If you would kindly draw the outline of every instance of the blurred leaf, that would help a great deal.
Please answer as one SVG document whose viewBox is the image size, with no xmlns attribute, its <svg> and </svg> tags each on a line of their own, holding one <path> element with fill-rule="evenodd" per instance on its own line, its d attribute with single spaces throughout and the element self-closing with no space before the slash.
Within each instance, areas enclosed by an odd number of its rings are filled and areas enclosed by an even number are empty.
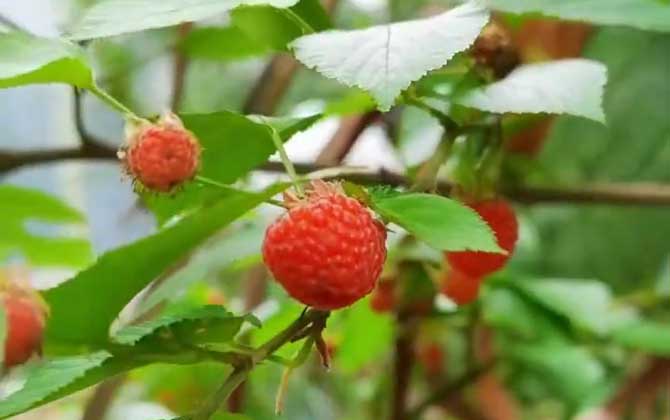
<svg viewBox="0 0 670 420">
<path fill-rule="evenodd" d="M 553 280 L 544 280 L 528 281 L 516 283 L 518 287 L 545 307 L 556 312 L 566 318 L 578 328 L 585 329 L 600 335 L 605 334 L 612 328 L 622 324 L 634 316 L 634 312 L 626 308 L 616 307 L 610 289 L 606 284 L 597 281 Z"/>
<path fill-rule="evenodd" d="M 342 325 L 343 337 L 335 355 L 335 365 L 349 373 L 356 373 L 367 364 L 382 361 L 385 356 L 389 355 L 389 351 L 393 347 L 394 331 L 393 318 L 387 315 L 381 315 L 373 312 L 370 306 L 369 299 L 365 299 L 358 302 L 347 311 Z"/>
<path fill-rule="evenodd" d="M 659 0 L 563 0 L 559 1 L 553 0 L 486 0 L 492 8 L 513 13 L 539 13 L 545 16 L 554 17 L 569 20 L 585 21 L 599 25 L 625 25 L 647 30 L 670 32 L 670 6 L 661 4 Z"/>
<path fill-rule="evenodd" d="M 670 356 L 670 329 L 667 323 L 656 322 L 649 320 L 639 320 L 624 325 L 613 332 L 613 337 L 614 341 L 628 347 L 651 354 L 665 357 Z"/>
<path fill-rule="evenodd" d="M 183 219 L 173 226 L 158 233 L 103 255 L 94 265 L 58 287 L 45 292 L 45 297 L 51 308 L 51 317 L 46 330 L 47 341 L 93 345 L 107 342 L 109 326 L 121 310 L 133 297 L 158 276 L 189 256 L 191 252 L 213 234 L 278 192 L 276 187 L 259 194 L 240 193 L 232 195 Z"/>
<path fill-rule="evenodd" d="M 485 322 L 498 330 L 512 333 L 528 340 L 541 340 L 545 342 L 552 341 L 564 342 L 567 338 L 564 326 L 554 318 L 552 313 L 545 310 L 512 289 L 496 287 L 484 293 L 482 305 L 482 315 Z"/>
<path fill-rule="evenodd" d="M 35 37 L 22 32 L 11 32 L 0 35 L 0 88 L 5 88 L 30 84 L 63 83 L 69 84 L 79 87 L 89 87 L 94 83 L 92 72 L 81 49 L 75 45 L 61 40 Z"/>
<path fill-rule="evenodd" d="M 185 4 L 183 0 L 106 0 L 97 3 L 84 12 L 83 16 L 69 32 L 68 37 L 75 40 L 83 40 L 110 36 L 156 28 L 172 26 L 185 22 L 196 21 L 222 14 L 241 5 L 258 5 L 265 4 L 281 8 L 288 7 L 296 4 L 298 0 L 192 0 Z"/>
<path fill-rule="evenodd" d="M 291 44 L 297 58 L 310 68 L 314 68 L 326 77 L 333 78 L 351 87 L 357 86 L 370 92 L 377 102 L 381 111 L 388 111 L 394 103 L 397 96 L 414 81 L 420 79 L 428 72 L 444 65 L 454 54 L 465 49 L 474 41 L 489 18 L 488 12 L 473 3 L 469 3 L 434 17 L 425 19 L 372 27 L 363 30 L 345 31 L 330 31 L 301 37 Z"/>
<path fill-rule="evenodd" d="M 147 342 L 160 337 L 166 330 L 177 336 L 180 342 L 197 343 L 219 343 L 232 340 L 239 330 L 245 320 L 245 317 L 237 317 L 219 305 L 208 305 L 203 307 L 180 309 L 169 311 L 158 318 L 139 325 L 133 325 L 123 328 L 113 336 L 113 340 L 125 345 L 134 345 L 140 341 Z"/>
<path fill-rule="evenodd" d="M 416 193 L 387 197 L 372 194 L 372 205 L 375 210 L 386 219 L 397 224 L 427 243 L 436 249 L 453 251 L 464 250 L 474 250 L 490 252 L 501 252 L 495 238 L 489 227 L 475 212 L 459 202 L 435 195 Z"/>
<path fill-rule="evenodd" d="M 84 222 L 84 217 L 76 210 L 68 206 L 57 199 L 39 191 L 26 189 L 4 184 L 0 188 L 0 203 L 2 203 L 2 217 L 0 217 L 0 261 L 18 251 L 34 266 L 58 266 L 81 267 L 89 263 L 92 258 L 92 251 L 89 242 L 83 239 L 67 237 L 54 237 L 54 235 L 40 235 L 34 232 L 39 227 L 45 230 L 46 226 L 36 226 L 31 228 L 27 223 L 34 222 L 53 224 L 79 224 Z"/>
<path fill-rule="evenodd" d="M 520 362 L 540 376 L 543 383 L 551 387 L 559 399 L 565 401 L 573 407 L 578 407 L 589 397 L 590 393 L 606 379 L 604 370 L 598 360 L 585 350 L 579 347 L 556 344 L 536 344 L 532 345 L 517 345 L 508 350 L 507 355 Z"/>
<path fill-rule="evenodd" d="M 269 48 L 256 40 L 250 37 L 243 31 L 234 25 L 227 27 L 206 27 L 196 28 L 190 32 L 181 44 L 181 48 L 189 57 L 214 60 L 222 60 L 241 59 L 261 55 L 268 52 Z"/>
<path fill-rule="evenodd" d="M 288 43 L 305 34 L 305 30 L 298 21 L 279 9 L 268 6 L 252 6 L 250 7 L 241 7 L 234 10 L 231 15 L 233 24 L 259 43 L 276 51 L 286 51 Z M 328 16 L 319 0 L 300 0 L 296 5 L 289 8 L 295 15 L 317 32 L 329 29 L 332 25 Z"/>
<path fill-rule="evenodd" d="M 112 355 L 105 351 L 101 351 L 88 355 L 45 361 L 30 372 L 27 381 L 20 390 L 0 400 L 0 418 L 7 418 L 25 411 L 42 403 L 63 388 L 74 382 L 88 371 L 99 366 Z"/>
<path fill-rule="evenodd" d="M 333 115 L 344 116 L 354 114 L 359 114 L 374 110 L 376 106 L 374 100 L 367 92 L 357 89 L 351 89 L 346 95 L 337 100 L 328 103 L 324 111 L 324 115 Z"/>
<path fill-rule="evenodd" d="M 605 116 L 602 107 L 604 88 L 607 81 L 607 68 L 599 62 L 582 59 L 570 59 L 536 64 L 528 64 L 518 68 L 502 80 L 468 93 L 456 101 L 463 105 L 496 113 L 539 113 L 568 114 L 580 116 L 605 123 Z"/>
<path fill-rule="evenodd" d="M 159 303 L 166 300 L 173 300 L 179 296 L 179 292 L 187 288 L 190 284 L 205 279 L 209 274 L 220 271 L 237 261 L 256 255 L 260 255 L 260 246 L 262 242 L 265 230 L 260 224 L 255 223 L 228 231 L 223 237 L 215 238 L 205 247 L 192 257 L 187 266 L 166 278 L 141 304 L 137 312 L 142 313 L 152 308 Z"/>
</svg>

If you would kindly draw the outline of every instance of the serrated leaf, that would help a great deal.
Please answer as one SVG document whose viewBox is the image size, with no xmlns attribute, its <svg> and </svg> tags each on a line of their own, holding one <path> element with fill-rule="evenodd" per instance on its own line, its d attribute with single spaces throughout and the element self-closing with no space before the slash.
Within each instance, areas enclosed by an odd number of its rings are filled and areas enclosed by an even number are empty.
<svg viewBox="0 0 670 420">
<path fill-rule="evenodd" d="M 501 252 L 494 235 L 488 226 L 475 212 L 459 202 L 435 195 L 427 194 L 413 193 L 388 197 L 372 195 L 372 204 L 374 209 L 386 219 L 402 227 L 436 249 L 448 251 L 471 250 L 490 252 Z"/>
<path fill-rule="evenodd" d="M 93 84 L 93 75 L 82 50 L 77 46 L 68 42 L 56 39 L 39 38 L 22 32 L 9 32 L 0 34 L 0 88 L 14 87 L 30 84 L 64 83 L 84 88 L 89 87 Z"/>
<path fill-rule="evenodd" d="M 397 96 L 413 82 L 419 79 L 428 72 L 442 66 L 457 53 L 469 47 L 489 20 L 489 13 L 477 3 L 471 2 L 431 18 L 371 27 L 363 30 L 345 31 L 329 31 L 305 36 L 298 39 L 291 44 L 297 58 L 307 66 L 315 69 L 327 77 L 335 79 L 349 86 L 359 87 L 371 93 L 383 111 L 389 110 L 394 103 Z"/>
<path fill-rule="evenodd" d="M 242 215 L 279 191 L 283 186 L 257 194 L 241 193 L 232 195 L 185 218 L 173 226 L 153 235 L 105 254 L 92 266 L 58 287 L 46 291 L 44 295 L 51 308 L 51 317 L 45 334 L 48 341 L 88 345 L 100 344 L 107 341 L 109 326 L 124 306 L 150 282 L 185 258 L 208 238 Z"/>
<path fill-rule="evenodd" d="M 72 383 L 92 369 L 97 367 L 110 358 L 111 354 L 105 351 L 101 351 L 88 355 L 46 361 L 31 371 L 25 384 L 21 389 L 0 401 L 0 418 L 6 418 L 20 413 L 40 404 L 51 397 L 59 391 Z"/>
<path fill-rule="evenodd" d="M 27 224 L 36 222 L 48 224 L 81 224 L 85 218 L 76 210 L 68 206 L 57 199 L 39 191 L 26 189 L 9 185 L 2 185 L 0 189 L 0 203 L 2 203 L 2 215 L 0 222 L 0 261 L 16 252 L 20 253 L 31 264 L 37 266 L 57 266 L 80 267 L 89 263 L 92 258 L 91 246 L 87 240 L 65 236 L 41 235 L 34 232 L 38 228 L 32 228 Z"/>
<path fill-rule="evenodd" d="M 293 6 L 299 0 L 104 0 L 95 4 L 86 11 L 78 22 L 68 33 L 69 38 L 75 40 L 83 40 L 110 36 L 156 28 L 171 26 L 186 22 L 196 21 L 222 14 L 241 5 L 269 5 L 280 8 Z"/>
<path fill-rule="evenodd" d="M 667 2 L 663 3 L 657 0 L 563 0 L 559 1 L 553 0 L 487 0 L 488 5 L 492 8 L 513 13 L 537 13 L 550 17 L 588 22 L 600 25 L 621 25 L 634 27 L 645 30 L 670 32 L 670 6 Z"/>
<path fill-rule="evenodd" d="M 607 70 L 604 65 L 595 61 L 583 59 L 568 59 L 551 62 L 525 65 L 518 68 L 504 79 L 484 87 L 471 91 L 456 101 L 463 105 L 495 113 L 538 113 L 567 114 L 585 117 L 602 123 L 606 122 L 602 104 L 605 85 L 607 81 Z"/>
<path fill-rule="evenodd" d="M 638 320 L 624 325 L 613 332 L 612 337 L 614 341 L 624 346 L 651 354 L 665 357 L 670 356 L 670 330 L 667 323 L 662 323 L 650 320 Z"/>
<path fill-rule="evenodd" d="M 239 330 L 246 318 L 235 316 L 224 308 L 216 305 L 209 305 L 205 307 L 181 309 L 167 313 L 154 320 L 138 325 L 133 325 L 123 328 L 114 335 L 113 340 L 123 345 L 133 345 L 141 341 L 147 341 L 159 334 L 166 328 L 179 337 L 190 343 L 215 342 L 223 342 L 231 340 Z"/>
</svg>

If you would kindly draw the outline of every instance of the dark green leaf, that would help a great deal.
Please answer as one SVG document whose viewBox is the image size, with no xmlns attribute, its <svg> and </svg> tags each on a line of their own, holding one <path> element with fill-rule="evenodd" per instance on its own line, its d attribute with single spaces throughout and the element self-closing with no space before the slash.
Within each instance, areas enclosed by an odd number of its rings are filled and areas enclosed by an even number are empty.
<svg viewBox="0 0 670 420">
<path fill-rule="evenodd" d="M 287 50 L 287 46 L 290 42 L 304 34 L 302 28 L 299 26 L 279 9 L 267 6 L 257 6 L 253 7 L 242 7 L 234 10 L 232 14 L 233 24 L 242 30 L 247 36 L 255 41 L 259 44 L 267 47 L 272 50 L 277 51 Z"/>
<path fill-rule="evenodd" d="M 386 219 L 399 225 L 437 249 L 454 251 L 463 250 L 474 250 L 490 252 L 500 252 L 495 237 L 486 223 L 472 210 L 460 203 L 437 195 L 413 193 L 386 197 L 372 196 L 372 202 L 373 208 Z"/>
<path fill-rule="evenodd" d="M 532 0 L 488 0 L 488 4 L 495 9 L 513 13 L 539 13 L 546 16 L 570 20 L 584 21 L 600 25 L 619 25 L 630 26 L 645 30 L 670 32 L 670 6 L 657 0 Z"/>
<path fill-rule="evenodd" d="M 131 299 L 155 278 L 180 262 L 209 237 L 268 198 L 277 193 L 279 189 L 275 188 L 259 194 L 240 193 L 232 195 L 183 219 L 175 225 L 156 234 L 103 255 L 96 264 L 56 288 L 46 291 L 45 297 L 51 308 L 51 316 L 45 335 L 49 341 L 85 344 L 103 343 L 107 341 L 109 327 L 120 311 Z"/>
<path fill-rule="evenodd" d="M 222 14 L 241 5 L 258 5 L 265 4 L 280 8 L 292 6 L 297 3 L 297 0 L 193 0 L 186 3 L 182 0 L 104 0 L 95 4 L 86 11 L 80 20 L 69 32 L 69 38 L 77 40 L 91 39 L 156 28 L 171 26 L 184 22 L 196 21 Z"/>
<path fill-rule="evenodd" d="M 112 356 L 103 350 L 89 355 L 46 361 L 31 371 L 25 385 L 19 390 L 0 401 L 0 418 L 6 418 L 20 413 L 43 403 L 65 387 L 71 384 L 93 369 L 101 365 Z"/>
<path fill-rule="evenodd" d="M 80 87 L 90 87 L 93 83 L 93 77 L 92 72 L 81 49 L 75 45 L 60 40 L 35 37 L 21 32 L 0 33 L 0 88 L 12 87 L 30 84 L 59 83 L 65 83 Z"/>
<path fill-rule="evenodd" d="M 27 226 L 27 222 L 35 222 L 53 224 L 81 224 L 84 220 L 83 216 L 76 210 L 68 206 L 57 199 L 38 191 L 25 189 L 9 185 L 2 185 L 0 189 L 0 203 L 2 203 L 2 215 L 0 222 L 0 261 L 15 252 L 21 253 L 32 265 L 41 266 L 58 266 L 81 267 L 89 263 L 92 258 L 92 250 L 87 240 L 77 238 L 40 235 L 35 232 L 39 226 L 33 227 Z"/>
<path fill-rule="evenodd" d="M 181 45 L 182 49 L 189 57 L 216 60 L 222 60 L 241 59 L 261 55 L 268 52 L 269 48 L 256 40 L 250 37 L 236 26 L 231 26 L 227 27 L 207 27 L 197 28 L 190 32 Z"/>
</svg>

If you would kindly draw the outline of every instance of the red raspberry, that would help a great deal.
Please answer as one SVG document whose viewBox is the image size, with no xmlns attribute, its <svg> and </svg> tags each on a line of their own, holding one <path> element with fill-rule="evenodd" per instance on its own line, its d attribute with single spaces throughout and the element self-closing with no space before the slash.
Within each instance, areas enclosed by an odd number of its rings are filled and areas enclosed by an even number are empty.
<svg viewBox="0 0 670 420">
<path fill-rule="evenodd" d="M 123 161 L 128 171 L 138 183 L 150 190 L 161 192 L 170 192 L 177 186 L 193 178 L 198 170 L 200 155 L 200 146 L 195 136 L 185 128 L 177 116 L 173 114 L 165 114 L 157 124 L 144 123 L 133 129 L 128 137 L 127 146 L 124 150 L 120 151 L 119 156 Z"/>
<path fill-rule="evenodd" d="M 305 200 L 288 199 L 289 212 L 268 227 L 263 245 L 263 258 L 274 277 L 292 297 L 305 304 L 321 310 L 330 310 L 348 306 L 371 292 L 382 270 L 386 255 L 385 241 L 386 233 L 384 228 L 360 202 L 346 196 L 339 185 L 314 180 Z"/>
<path fill-rule="evenodd" d="M 477 277 L 472 277 L 462 272 L 452 269 L 446 277 L 442 286 L 442 293 L 448 297 L 458 305 L 460 306 L 468 304 L 477 299 L 482 279 Z"/>
<path fill-rule="evenodd" d="M 507 252 L 506 254 L 470 251 L 448 252 L 447 256 L 449 263 L 453 269 L 460 271 L 472 277 L 481 277 L 498 270 L 504 266 L 514 250 L 518 237 L 518 223 L 514 210 L 505 200 L 487 200 L 468 205 L 476 211 L 489 226 L 495 235 L 499 246 Z"/>
<path fill-rule="evenodd" d="M 395 286 L 395 282 L 391 280 L 383 280 L 378 283 L 371 296 L 370 303 L 372 310 L 378 313 L 384 313 L 392 311 L 396 307 Z"/>
<path fill-rule="evenodd" d="M 20 285 L 3 281 L 1 296 L 4 305 L 7 327 L 7 335 L 5 343 L 4 366 L 8 368 L 24 363 L 34 354 L 40 352 L 47 310 L 45 305 L 39 296 L 27 286 Z"/>
</svg>

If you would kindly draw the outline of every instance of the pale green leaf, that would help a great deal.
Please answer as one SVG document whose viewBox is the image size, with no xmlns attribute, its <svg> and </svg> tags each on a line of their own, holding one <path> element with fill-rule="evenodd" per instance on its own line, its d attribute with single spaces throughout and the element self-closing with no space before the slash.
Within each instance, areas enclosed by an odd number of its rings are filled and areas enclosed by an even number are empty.
<svg viewBox="0 0 670 420">
<path fill-rule="evenodd" d="M 454 200 L 431 194 L 412 193 L 386 197 L 372 196 L 372 205 L 375 210 L 388 220 L 404 228 L 436 249 L 448 251 L 472 250 L 490 252 L 501 252 L 494 235 L 486 223 L 470 208 Z"/>
<path fill-rule="evenodd" d="M 602 105 L 605 85 L 607 81 L 607 70 L 604 65 L 595 61 L 583 59 L 568 59 L 551 62 L 525 65 L 518 68 L 504 79 L 487 86 L 473 90 L 456 101 L 463 105 L 495 113 L 535 113 L 568 114 L 587 118 L 604 123 L 605 117 Z"/>
<path fill-rule="evenodd" d="M 56 39 L 39 38 L 22 32 L 10 32 L 0 34 L 0 88 L 14 87 L 31 84 L 64 83 L 80 87 L 90 87 L 93 83 L 92 71 L 87 62 L 82 50 L 77 46 L 68 42 Z"/>
<path fill-rule="evenodd" d="M 363 30 L 343 31 L 329 31 L 305 36 L 298 39 L 291 44 L 298 59 L 310 68 L 314 68 L 328 78 L 336 79 L 346 85 L 359 87 L 371 93 L 383 111 L 389 110 L 394 103 L 397 96 L 413 82 L 419 79 L 428 72 L 442 66 L 457 53 L 469 47 L 479 34 L 489 18 L 488 12 L 476 3 L 468 3 L 431 18 L 371 27 Z"/>
<path fill-rule="evenodd" d="M 657 31 L 670 32 L 670 4 L 657 0 L 525 0 L 487 0 L 488 5 L 495 9 L 518 14 L 529 13 L 538 13 L 545 16 L 593 23 L 599 25 L 619 25 L 635 27 L 640 29 Z"/>
<path fill-rule="evenodd" d="M 110 36 L 156 28 L 172 26 L 185 22 L 197 21 L 222 14 L 241 5 L 269 5 L 281 8 L 293 6 L 299 0 L 104 0 L 95 4 L 84 12 L 83 16 L 68 33 L 69 38 L 76 40 L 83 40 Z"/>
<path fill-rule="evenodd" d="M 618 328 L 613 333 L 613 337 L 614 341 L 625 346 L 651 354 L 666 357 L 670 356 L 670 329 L 667 323 L 656 322 L 649 320 L 641 320 L 625 324 Z"/>
<path fill-rule="evenodd" d="M 9 185 L 2 185 L 0 189 L 0 203 L 2 203 L 2 216 L 0 222 L 0 260 L 17 252 L 33 265 L 38 266 L 82 267 L 92 260 L 92 250 L 89 242 L 84 239 L 65 235 L 39 234 L 40 229 L 50 231 L 52 227 L 40 226 L 31 227 L 27 224 L 37 222 L 44 224 L 63 225 L 79 224 L 84 221 L 83 216 L 76 210 L 68 206 L 57 199 L 39 191 L 26 189 Z"/>
<path fill-rule="evenodd" d="M 241 59 L 261 55 L 271 50 L 260 42 L 250 37 L 243 31 L 234 25 L 228 27 L 203 27 L 192 30 L 182 42 L 180 47 L 188 57 L 215 60 L 224 60 Z"/>
</svg>

